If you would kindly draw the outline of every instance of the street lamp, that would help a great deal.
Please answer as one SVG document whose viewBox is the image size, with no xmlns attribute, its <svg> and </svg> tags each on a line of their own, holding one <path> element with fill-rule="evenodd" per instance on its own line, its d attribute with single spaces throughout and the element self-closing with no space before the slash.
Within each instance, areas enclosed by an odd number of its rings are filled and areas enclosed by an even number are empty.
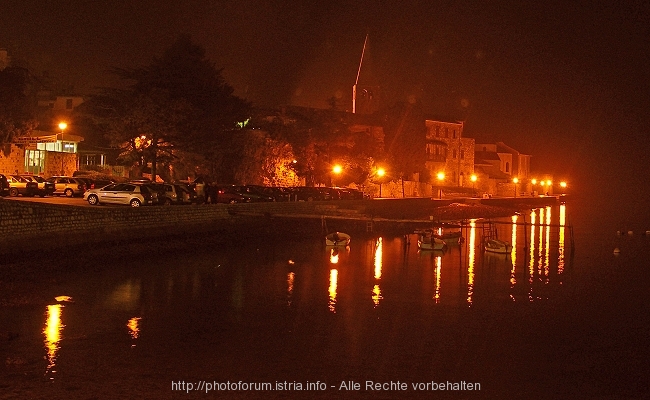
<svg viewBox="0 0 650 400">
<path fill-rule="evenodd" d="M 437 174 L 437 178 L 439 182 L 439 186 L 440 184 L 441 185 L 445 178 L 445 176 L 444 172 L 438 172 Z M 443 198 L 442 197 L 442 187 L 440 186 L 439 189 L 439 199 Z"/>
<path fill-rule="evenodd" d="M 517 177 L 515 177 L 514 179 L 513 177 L 514 189 L 514 196 L 516 199 L 517 195 L 517 185 L 519 181 Z"/>
<path fill-rule="evenodd" d="M 477 175 L 476 174 L 472 174 L 470 178 L 473 184 L 473 192 L 474 196 L 476 196 L 476 192 L 475 187 L 477 179 Z"/>
<path fill-rule="evenodd" d="M 64 146 L 63 145 L 63 136 L 64 132 L 67 127 L 67 123 L 63 121 L 61 121 L 58 125 L 59 128 L 61 132 L 61 146 Z M 65 158 L 63 154 L 61 154 L 61 175 L 65 175 L 65 167 L 64 162 Z M 62 152 L 64 150 L 63 147 L 61 149 Z"/>
<path fill-rule="evenodd" d="M 379 183 L 379 189 L 380 187 L 379 194 L 380 199 L 382 196 L 382 188 L 383 178 L 385 175 L 386 171 L 382 168 L 378 168 L 376 172 L 376 175 L 380 178 Z"/>
<path fill-rule="evenodd" d="M 333 166 L 332 171 L 335 175 L 339 175 L 342 173 L 343 169 L 343 168 L 341 165 L 337 164 Z M 332 182 L 330 182 L 330 186 L 332 186 Z M 330 179 L 331 181 L 331 178 Z"/>
</svg>

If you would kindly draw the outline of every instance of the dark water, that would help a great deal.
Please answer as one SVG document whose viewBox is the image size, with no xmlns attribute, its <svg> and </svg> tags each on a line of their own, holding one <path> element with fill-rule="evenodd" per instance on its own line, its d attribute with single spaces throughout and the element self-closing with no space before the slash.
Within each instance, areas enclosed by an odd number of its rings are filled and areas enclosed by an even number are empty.
<svg viewBox="0 0 650 400">
<path fill-rule="evenodd" d="M 463 229 L 465 242 L 444 252 L 418 251 L 416 237 L 353 238 L 350 247 L 336 252 L 313 240 L 254 243 L 225 247 L 206 240 L 204 249 L 161 254 L 140 254 L 119 262 L 97 263 L 101 268 L 69 275 L 64 281 L 45 275 L 29 284 L 32 291 L 52 294 L 47 304 L 0 307 L 0 349 L 4 362 L 0 379 L 0 398 L 88 399 L 95 398 L 566 398 L 641 398 L 648 395 L 650 308 L 648 300 L 650 237 L 642 234 L 643 216 L 629 219 L 636 230 L 632 235 L 616 235 L 616 229 L 628 230 L 623 221 L 578 198 L 563 206 L 541 209 L 498 222 L 498 237 L 516 243 L 510 255 L 486 254 L 479 245 L 484 232 L 480 223 Z M 480 391 L 427 390 L 441 388 L 440 384 L 480 384 Z M 215 385 L 229 383 L 242 390 L 215 390 Z M 388 390 L 369 390 L 368 380 Z"/>
</svg>

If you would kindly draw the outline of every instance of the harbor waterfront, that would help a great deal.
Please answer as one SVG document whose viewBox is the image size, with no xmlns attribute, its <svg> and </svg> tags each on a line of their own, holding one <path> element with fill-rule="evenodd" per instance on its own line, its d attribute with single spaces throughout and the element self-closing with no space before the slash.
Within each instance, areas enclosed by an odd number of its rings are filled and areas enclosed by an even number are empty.
<svg viewBox="0 0 650 400">
<path fill-rule="evenodd" d="M 205 205 L 174 207 L 143 207 L 136 210 L 126 207 L 93 207 L 45 203 L 28 198 L 24 201 L 0 198 L 0 254 L 10 254 L 15 257 L 92 244 L 103 246 L 115 244 L 121 246 L 151 240 L 155 246 L 163 238 L 189 238 L 193 236 L 213 235 L 217 238 L 228 238 L 232 236 L 256 236 L 260 231 L 268 233 L 283 230 L 283 234 L 322 235 L 322 229 L 352 230 L 356 232 L 388 232 L 405 234 L 417 227 L 429 226 L 431 221 L 455 220 L 484 217 L 506 216 L 517 210 L 558 203 L 557 197 L 538 197 L 523 199 L 471 199 L 465 198 L 445 200 L 418 198 L 325 202 L 281 202 L 226 205 Z"/>
<path fill-rule="evenodd" d="M 75 259 L 48 258 L 4 264 L 0 270 L 0 353 L 4 361 L 0 382 L 3 398 L 86 399 L 93 396 L 103 398 L 372 398 L 640 398 L 647 394 L 648 314 L 646 291 L 649 281 L 644 261 L 650 254 L 650 238 L 638 232 L 621 235 L 579 200 L 524 210 L 484 223 L 470 219 L 462 224 L 463 241 L 442 251 L 419 251 L 416 234 L 353 233 L 348 247 L 326 247 L 323 235 L 270 235 L 265 232 L 224 240 L 216 235 L 131 243 L 129 250 L 118 245 L 96 250 L 79 246 Z M 481 240 L 491 231 L 514 246 L 510 254 L 484 253 Z"/>
</svg>

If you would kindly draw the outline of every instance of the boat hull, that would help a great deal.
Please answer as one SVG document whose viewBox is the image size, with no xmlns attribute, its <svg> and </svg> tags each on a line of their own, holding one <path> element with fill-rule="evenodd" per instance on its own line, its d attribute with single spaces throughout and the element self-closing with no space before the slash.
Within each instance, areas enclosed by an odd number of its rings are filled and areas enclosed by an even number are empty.
<svg viewBox="0 0 650 400">
<path fill-rule="evenodd" d="M 349 245 L 351 239 L 349 235 L 341 232 L 335 232 L 337 233 L 328 234 L 325 238 L 325 242 L 326 246 L 343 247 Z"/>
<path fill-rule="evenodd" d="M 487 252 L 502 254 L 509 254 L 512 250 L 512 245 L 506 242 L 498 240 L 487 240 L 484 245 L 486 253 Z"/>
</svg>

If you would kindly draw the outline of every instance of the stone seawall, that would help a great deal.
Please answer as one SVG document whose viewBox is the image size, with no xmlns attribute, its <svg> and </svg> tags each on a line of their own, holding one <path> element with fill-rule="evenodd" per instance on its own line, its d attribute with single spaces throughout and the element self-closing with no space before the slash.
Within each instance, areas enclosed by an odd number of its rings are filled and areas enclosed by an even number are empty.
<svg viewBox="0 0 650 400">
<path fill-rule="evenodd" d="M 167 236 L 183 236 L 208 233 L 219 234 L 256 234 L 261 227 L 268 232 L 278 220 L 272 216 L 294 216 L 282 226 L 290 231 L 292 223 L 297 228 L 301 226 L 319 227 L 321 223 L 318 216 L 331 216 L 357 218 L 427 219 L 439 207 L 455 202 L 478 203 L 496 203 L 500 206 L 539 206 L 558 201 L 554 198 L 502 199 L 473 199 L 435 200 L 424 198 L 365 200 L 353 201 L 319 202 L 262 203 L 227 205 L 218 204 L 209 205 L 141 207 L 137 208 L 110 206 L 87 207 L 14 200 L 0 198 L 0 254 L 16 254 L 37 249 L 52 249 L 100 243 L 121 242 Z"/>
</svg>

